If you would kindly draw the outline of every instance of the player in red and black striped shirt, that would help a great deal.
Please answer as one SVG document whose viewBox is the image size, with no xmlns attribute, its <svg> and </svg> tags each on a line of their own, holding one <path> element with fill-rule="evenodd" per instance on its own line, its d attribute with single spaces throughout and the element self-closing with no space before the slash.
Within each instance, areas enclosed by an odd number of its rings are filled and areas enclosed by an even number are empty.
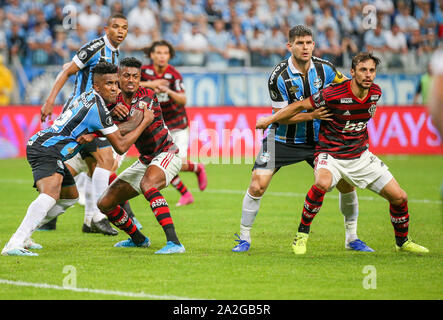
<svg viewBox="0 0 443 320">
<path fill-rule="evenodd" d="M 153 89 L 157 94 L 163 114 L 165 122 L 172 135 L 174 142 L 179 147 L 179 155 L 183 162 L 181 171 L 195 172 L 197 176 L 199 188 L 202 191 L 207 187 L 207 178 L 203 164 L 194 163 L 188 159 L 189 132 L 188 123 L 188 119 L 185 108 L 186 98 L 182 76 L 174 67 L 169 64 L 169 60 L 173 58 L 175 53 L 173 46 L 166 41 L 161 40 L 153 42 L 146 52 L 147 56 L 152 60 L 151 64 L 142 66 L 142 80 L 141 85 Z M 181 180 L 178 174 L 170 183 L 181 193 L 181 197 L 176 206 L 186 205 L 194 202 L 193 197 Z"/>
<path fill-rule="evenodd" d="M 418 253 L 427 253 L 428 249 L 417 244 L 408 239 L 409 217 L 406 192 L 401 188 L 384 163 L 368 150 L 369 144 L 367 124 L 376 111 L 376 104 L 382 94 L 379 86 L 373 83 L 376 75 L 376 69 L 381 60 L 369 53 L 360 53 L 353 58 L 351 70 L 352 79 L 340 84 L 331 86 L 320 91 L 309 98 L 292 104 L 269 117 L 260 118 L 257 122 L 256 128 L 266 129 L 270 123 L 283 121 L 292 117 L 301 111 L 323 108 L 329 112 L 329 120 L 322 120 L 319 133 L 319 142 L 316 147 L 315 172 L 315 183 L 308 192 L 303 207 L 301 221 L 293 245 L 294 254 L 304 254 L 306 250 L 306 245 L 312 221 L 321 208 L 325 194 L 333 189 L 341 178 L 360 188 L 367 188 L 377 193 L 389 201 L 391 221 L 394 229 L 397 250 Z"/>
<path fill-rule="evenodd" d="M 113 224 L 127 233 L 131 238 L 116 244 L 117 247 L 150 247 L 150 240 L 138 230 L 137 226 L 133 224 L 125 211 L 119 204 L 142 193 L 148 202 L 159 223 L 165 232 L 167 243 L 165 247 L 155 253 L 161 254 L 182 253 L 185 249 L 178 239 L 168 205 L 165 199 L 159 191 L 168 185 L 181 168 L 182 162 L 178 155 L 178 149 L 174 143 L 164 122 L 160 106 L 154 91 L 140 87 L 140 72 L 142 63 L 134 58 L 126 58 L 121 61 L 119 71 L 119 81 L 121 92 L 117 98 L 117 104 L 120 110 L 120 118 L 119 128 L 123 133 L 132 131 L 140 123 L 141 110 L 146 106 L 155 113 L 152 122 L 143 132 L 136 141 L 135 145 L 140 154 L 139 159 L 119 175 L 106 191 L 99 201 L 98 206 Z M 126 108 L 121 108 L 122 104 Z"/>
</svg>

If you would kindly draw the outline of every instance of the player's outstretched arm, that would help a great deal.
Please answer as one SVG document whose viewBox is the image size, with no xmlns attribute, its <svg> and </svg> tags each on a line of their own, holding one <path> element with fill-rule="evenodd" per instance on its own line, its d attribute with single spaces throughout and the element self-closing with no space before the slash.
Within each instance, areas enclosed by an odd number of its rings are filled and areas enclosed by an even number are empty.
<svg viewBox="0 0 443 320">
<path fill-rule="evenodd" d="M 286 120 L 279 121 L 279 123 L 284 124 L 294 124 L 302 122 L 311 121 L 315 119 L 323 120 L 326 121 L 330 121 L 332 115 L 327 108 L 323 107 L 322 107 L 318 109 L 315 109 L 311 112 L 307 112 L 299 113 L 292 117 Z"/>
<path fill-rule="evenodd" d="M 75 74 L 81 69 L 72 61 L 64 65 L 62 70 L 57 76 L 54 84 L 47 99 L 46 100 L 41 109 L 41 122 L 45 122 L 46 118 L 51 116 L 53 111 L 54 105 L 55 100 L 58 94 L 70 76 Z"/>
<path fill-rule="evenodd" d="M 305 100 L 298 101 L 288 105 L 272 115 L 266 117 L 262 117 L 257 120 L 256 127 L 258 129 L 265 129 L 271 124 L 275 122 L 284 123 L 284 121 L 287 121 L 299 113 L 304 110 L 310 110 L 314 109 L 311 103 L 310 99 L 303 99 Z"/>
<path fill-rule="evenodd" d="M 151 124 L 154 119 L 154 112 L 149 109 L 147 105 L 145 105 L 143 111 L 143 118 L 140 124 L 133 130 L 124 135 L 118 130 L 106 136 L 106 137 L 114 148 L 117 153 L 121 155 L 128 151 L 130 147 L 134 144 L 137 139 L 149 124 Z"/>
</svg>

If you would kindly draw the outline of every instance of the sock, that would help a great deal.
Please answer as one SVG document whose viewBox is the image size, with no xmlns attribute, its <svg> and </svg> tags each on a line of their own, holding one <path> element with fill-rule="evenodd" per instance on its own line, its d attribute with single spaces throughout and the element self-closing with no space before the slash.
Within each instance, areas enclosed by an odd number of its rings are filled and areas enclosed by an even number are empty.
<svg viewBox="0 0 443 320">
<path fill-rule="evenodd" d="M 152 188 L 144 193 L 145 198 L 150 204 L 152 210 L 158 222 L 162 227 L 166 235 L 167 241 L 171 241 L 177 244 L 181 244 L 180 243 L 177 236 L 175 232 L 175 228 L 170 213 L 169 207 L 165 199 L 161 194 L 157 188 Z"/>
<path fill-rule="evenodd" d="M 325 193 L 325 192 L 321 190 L 314 185 L 313 185 L 307 194 L 305 200 L 302 215 L 301 221 L 297 232 L 309 233 L 312 221 L 316 215 L 319 211 L 322 205 Z"/>
<path fill-rule="evenodd" d="M 112 172 L 108 170 L 99 167 L 95 167 L 92 177 L 92 185 L 93 199 L 94 213 L 92 217 L 93 222 L 97 222 L 102 220 L 107 217 L 101 213 L 97 206 L 97 203 L 102 194 L 104 193 L 107 188 L 109 184 L 109 180 Z"/>
<path fill-rule="evenodd" d="M 406 242 L 408 238 L 409 217 L 407 200 L 400 205 L 396 205 L 390 204 L 390 212 L 391 222 L 394 228 L 396 242 L 398 246 L 402 246 L 404 242 Z"/>
<path fill-rule="evenodd" d="M 13 235 L 8 243 L 8 247 L 13 248 L 18 247 L 22 248 L 24 244 L 24 241 L 31 237 L 32 234 L 40 224 L 47 214 L 50 209 L 56 204 L 56 200 L 47 194 L 41 193 L 29 206 L 26 214 L 22 222 L 17 230 Z"/>
<path fill-rule="evenodd" d="M 183 195 L 188 192 L 187 188 L 186 187 L 183 183 L 178 175 L 171 180 L 171 182 L 172 186 L 177 190 L 179 191 L 181 195 Z"/>
<path fill-rule="evenodd" d="M 346 243 L 348 243 L 357 239 L 358 239 L 357 233 L 358 209 L 358 200 L 357 193 L 354 189 L 354 191 L 348 193 L 342 194 L 344 193 L 339 193 L 339 206 L 342 213 L 344 217 L 345 235 L 345 239 Z"/>
<path fill-rule="evenodd" d="M 185 170 L 181 170 L 183 171 L 199 173 L 201 169 L 200 168 L 198 165 L 193 162 L 189 160 L 186 161 L 187 165 L 188 168 Z"/>
<path fill-rule="evenodd" d="M 40 227 L 45 224 L 62 214 L 70 207 L 77 203 L 78 199 L 78 198 L 74 199 L 60 199 L 56 201 L 55 205 L 48 211 L 46 216 L 41 222 L 38 226 L 39 227 Z"/>
<path fill-rule="evenodd" d="M 86 175 L 85 180 L 85 209 L 84 224 L 85 224 L 89 227 L 91 226 L 91 222 L 94 215 L 95 209 L 93 196 L 92 191 L 92 178 Z"/>
<path fill-rule="evenodd" d="M 240 229 L 240 239 L 248 241 L 249 243 L 251 242 L 250 231 L 252 227 L 259 210 L 260 205 L 261 197 L 255 197 L 250 195 L 248 191 L 247 191 L 244 197 L 242 207 L 242 213 Z"/>
<path fill-rule="evenodd" d="M 118 206 L 116 208 L 106 213 L 105 213 L 109 221 L 113 224 L 119 229 L 125 232 L 130 236 L 134 243 L 138 245 L 145 241 L 145 236 L 139 231 L 135 225 L 132 220 L 122 207 Z"/>
</svg>

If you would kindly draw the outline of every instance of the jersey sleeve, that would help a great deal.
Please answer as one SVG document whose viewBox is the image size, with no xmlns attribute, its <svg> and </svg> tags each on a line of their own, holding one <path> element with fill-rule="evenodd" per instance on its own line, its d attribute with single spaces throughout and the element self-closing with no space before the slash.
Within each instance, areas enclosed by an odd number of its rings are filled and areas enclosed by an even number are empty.
<svg viewBox="0 0 443 320">
<path fill-rule="evenodd" d="M 95 108 L 95 112 L 91 113 L 89 124 L 89 129 L 91 132 L 98 131 L 104 135 L 108 135 L 118 130 L 118 128 L 115 124 L 112 118 L 111 112 L 107 108 L 98 98 L 92 108 Z"/>
<path fill-rule="evenodd" d="M 311 103 L 314 107 L 316 109 L 326 106 L 328 101 L 328 94 L 331 90 L 331 87 L 327 87 L 319 91 L 313 95 L 309 97 Z"/>
<path fill-rule="evenodd" d="M 346 80 L 346 77 L 338 70 L 331 64 L 324 64 L 325 75 L 325 79 L 326 85 L 333 83 L 340 83 Z"/>
<path fill-rule="evenodd" d="M 286 89 L 283 78 L 279 76 L 277 78 L 273 78 L 272 74 L 268 82 L 268 87 L 269 93 L 271 100 L 271 104 L 273 108 L 282 108 L 286 107 L 289 103 L 288 101 L 289 101 Z"/>
<path fill-rule="evenodd" d="M 98 62 L 100 55 L 100 51 L 105 45 L 103 38 L 99 38 L 88 43 L 81 48 L 74 56 L 72 60 L 77 66 L 81 69 L 94 64 Z"/>
</svg>

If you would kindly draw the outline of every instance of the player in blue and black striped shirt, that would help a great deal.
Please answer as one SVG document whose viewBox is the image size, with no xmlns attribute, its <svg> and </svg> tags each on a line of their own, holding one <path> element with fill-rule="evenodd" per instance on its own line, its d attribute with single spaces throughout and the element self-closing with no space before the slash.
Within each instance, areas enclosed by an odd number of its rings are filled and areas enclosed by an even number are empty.
<svg viewBox="0 0 443 320">
<path fill-rule="evenodd" d="M 275 123 L 270 125 L 268 135 L 264 138 L 262 147 L 258 155 L 253 168 L 251 182 L 243 200 L 242 213 L 238 243 L 232 250 L 236 252 L 244 252 L 249 250 L 251 241 L 250 231 L 252 227 L 259 209 L 261 199 L 270 183 L 273 176 L 281 167 L 305 161 L 313 168 L 315 146 L 318 139 L 318 132 L 320 125 L 320 119 L 325 115 L 321 111 L 300 114 L 283 123 Z M 342 82 L 347 79 L 329 62 L 312 56 L 315 45 L 311 29 L 298 24 L 289 31 L 287 49 L 291 52 L 291 56 L 278 64 L 274 69 L 269 78 L 268 87 L 273 109 L 273 113 L 293 102 L 305 99 L 332 83 Z M 346 239 L 345 244 L 346 248 L 361 251 L 373 251 L 357 237 L 358 198 L 354 188 L 342 179 L 336 188 L 340 191 L 340 208 L 345 218 Z"/>
<path fill-rule="evenodd" d="M 73 177 L 63 162 L 76 154 L 83 147 L 79 143 L 82 135 L 95 132 L 99 132 L 105 136 L 119 154 L 125 153 L 154 118 L 153 112 L 145 108 L 142 123 L 132 131 L 123 136 L 113 121 L 111 114 L 105 106 L 110 103 L 115 103 L 119 90 L 118 83 L 117 66 L 103 62 L 96 65 L 93 70 L 93 88 L 74 99 L 66 106 L 65 110 L 54 122 L 52 126 L 35 134 L 27 143 L 27 159 L 32 169 L 34 180 L 34 187 L 38 189 L 39 195 L 29 206 L 25 217 L 18 229 L 2 251 L 2 255 L 31 256 L 38 255 L 26 249 L 38 249 L 42 247 L 29 241 L 32 234 L 38 226 L 62 213 L 77 202 L 78 194 Z M 132 220 L 128 219 L 128 224 L 132 224 Z"/>
<path fill-rule="evenodd" d="M 47 99 L 41 110 L 41 120 L 44 121 L 52 114 L 55 98 L 70 76 L 75 75 L 75 83 L 73 92 L 65 104 L 64 109 L 69 106 L 71 101 L 92 88 L 92 68 L 103 60 L 117 66 L 119 53 L 118 48 L 125 38 L 128 31 L 128 23 L 126 17 L 121 14 L 114 14 L 108 19 L 107 24 L 104 28 L 105 35 L 89 42 L 80 48 L 71 61 L 65 65 L 59 74 Z M 114 153 L 109 142 L 104 138 L 96 138 L 82 148 L 79 156 L 71 161 L 69 165 L 76 174 L 80 173 L 80 167 L 88 167 L 90 177 L 84 176 L 88 181 L 87 185 L 92 185 L 92 192 L 85 192 L 85 217 L 82 232 L 88 232 L 96 231 L 109 235 L 116 235 L 117 231 L 112 228 L 104 215 L 100 213 L 95 204 L 108 185 L 112 171 L 117 162 L 114 158 Z M 51 223 L 42 227 L 47 230 L 55 229 L 56 218 Z M 132 213 L 129 207 L 128 212 Z"/>
</svg>

